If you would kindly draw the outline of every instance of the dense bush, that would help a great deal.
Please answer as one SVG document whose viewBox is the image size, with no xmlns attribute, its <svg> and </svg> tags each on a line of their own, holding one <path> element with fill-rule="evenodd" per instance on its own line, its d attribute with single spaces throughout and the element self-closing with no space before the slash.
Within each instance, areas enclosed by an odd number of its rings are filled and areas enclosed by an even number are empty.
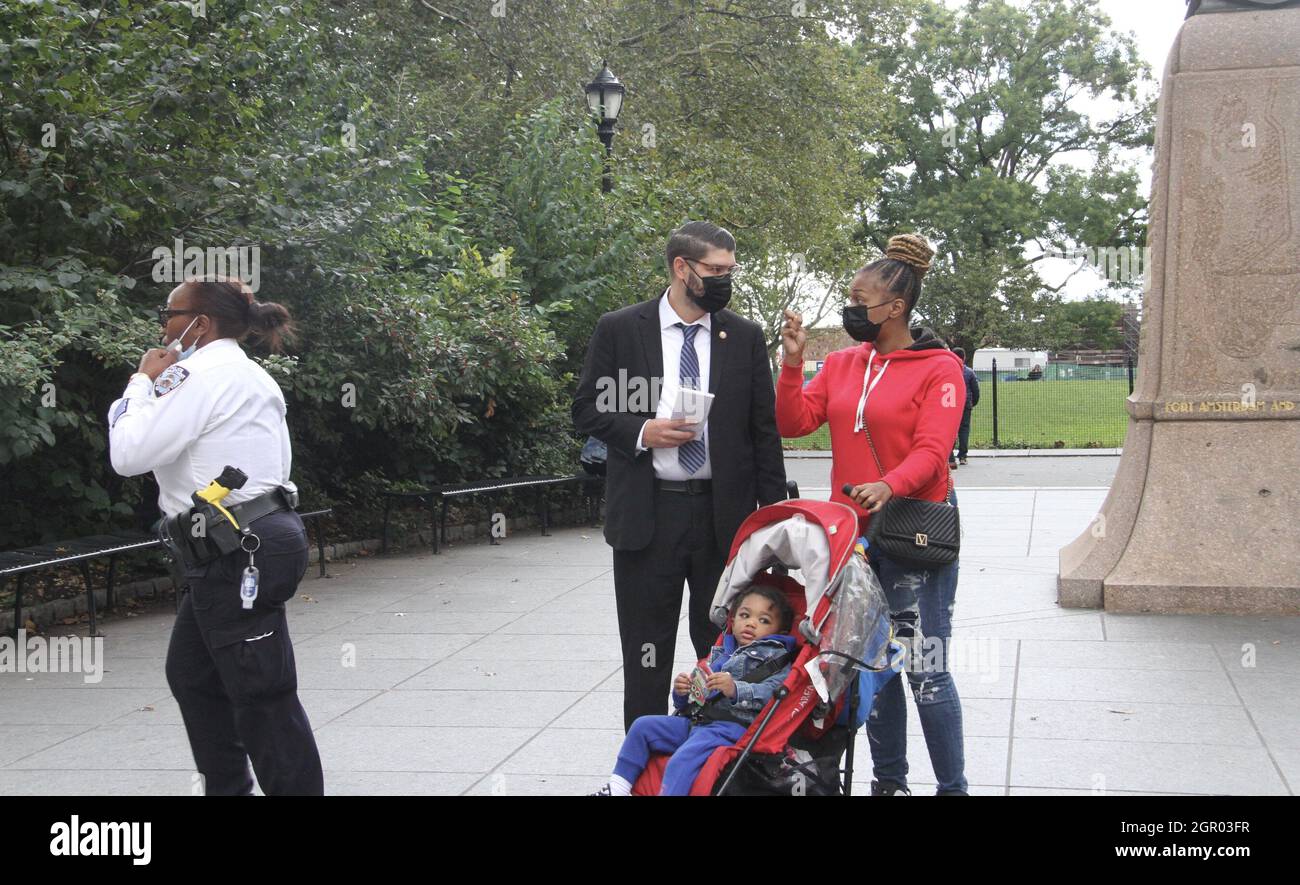
<svg viewBox="0 0 1300 885">
<path fill-rule="evenodd" d="M 285 303 L 298 321 L 299 335 L 289 356 L 264 360 L 286 392 L 295 447 L 295 477 L 315 504 L 345 504 L 351 525 L 372 521 L 382 486 L 431 467 L 440 481 L 570 469 L 578 452 L 564 408 L 568 382 L 546 304 L 533 304 L 498 237 L 466 233 L 471 220 L 503 215 L 492 189 L 424 166 L 422 137 L 381 103 L 365 98 L 369 85 L 352 58 L 322 53 L 320 31 L 280 9 L 253 3 L 208 3 L 208 18 L 195 18 L 188 3 L 110 3 L 105 11 L 48 1 L 1 8 L 0 73 L 15 81 L 17 99 L 0 111 L 0 468 L 7 505 L 0 517 L 0 547 L 151 521 L 156 491 L 148 477 L 125 480 L 112 474 L 106 455 L 105 415 L 144 349 L 157 341 L 158 327 L 148 316 L 174 284 L 154 281 L 151 251 L 180 237 L 197 246 L 259 245 L 261 262 L 260 299 Z M 310 74 L 311 93 L 299 94 Z"/>
</svg>

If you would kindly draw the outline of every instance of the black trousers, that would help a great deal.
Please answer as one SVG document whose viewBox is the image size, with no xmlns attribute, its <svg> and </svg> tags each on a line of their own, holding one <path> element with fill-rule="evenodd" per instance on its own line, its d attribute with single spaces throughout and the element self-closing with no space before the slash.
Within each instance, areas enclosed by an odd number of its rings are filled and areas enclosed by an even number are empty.
<svg viewBox="0 0 1300 885">
<path fill-rule="evenodd" d="M 297 676 L 284 603 L 293 596 L 308 564 L 308 545 L 301 518 L 294 512 L 281 510 L 249 524 L 261 542 L 253 563 L 260 570 L 259 593 L 252 610 L 243 610 L 238 586 L 249 555 L 237 551 L 185 574 L 189 585 L 175 622 L 166 660 L 167 680 L 180 708 L 198 772 L 203 776 L 206 795 L 250 795 L 253 789 L 249 760 L 266 795 L 323 795 L 323 778 L 320 758 L 308 718 L 297 696 Z"/>
<path fill-rule="evenodd" d="M 623 660 L 625 731 L 641 715 L 664 715 L 668 709 L 683 584 L 689 586 L 688 619 L 691 639 L 697 659 L 707 655 L 720 630 L 709 619 L 709 608 L 726 561 L 727 548 L 721 546 L 714 535 L 712 494 L 693 495 L 655 490 L 655 529 L 650 544 L 640 551 L 613 551 L 615 591 Z"/>
<path fill-rule="evenodd" d="M 963 458 L 967 458 L 970 431 L 971 427 L 971 407 L 964 408 L 961 422 L 959 426 L 958 439 L 958 457 Z"/>
</svg>

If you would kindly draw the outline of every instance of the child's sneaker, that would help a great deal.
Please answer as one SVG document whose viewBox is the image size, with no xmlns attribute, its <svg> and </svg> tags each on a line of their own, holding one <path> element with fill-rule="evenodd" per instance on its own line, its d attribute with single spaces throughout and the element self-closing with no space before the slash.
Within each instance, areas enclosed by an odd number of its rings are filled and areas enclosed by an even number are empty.
<svg viewBox="0 0 1300 885">
<path fill-rule="evenodd" d="M 609 783 L 605 783 L 598 791 L 587 795 L 592 796 L 613 796 Z"/>
</svg>

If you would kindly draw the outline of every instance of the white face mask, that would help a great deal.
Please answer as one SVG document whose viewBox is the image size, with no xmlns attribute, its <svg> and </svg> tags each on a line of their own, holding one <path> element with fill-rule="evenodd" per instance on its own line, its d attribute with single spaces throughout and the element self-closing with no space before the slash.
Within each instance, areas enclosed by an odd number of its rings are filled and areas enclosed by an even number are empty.
<svg viewBox="0 0 1300 885">
<path fill-rule="evenodd" d="M 193 355 L 197 349 L 197 341 L 188 347 L 183 347 L 182 340 L 192 327 L 199 317 L 196 316 L 180 335 L 172 343 L 168 345 L 168 349 L 177 355 L 177 362 L 183 361 Z"/>
</svg>

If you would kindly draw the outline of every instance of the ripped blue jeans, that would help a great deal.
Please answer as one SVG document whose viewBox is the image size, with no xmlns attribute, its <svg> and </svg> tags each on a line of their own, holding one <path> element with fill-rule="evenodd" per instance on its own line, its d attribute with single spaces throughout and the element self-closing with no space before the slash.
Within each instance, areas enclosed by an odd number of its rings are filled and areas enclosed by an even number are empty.
<svg viewBox="0 0 1300 885">
<path fill-rule="evenodd" d="M 871 564 L 885 592 L 894 624 L 895 638 L 910 649 L 905 671 L 917 709 L 937 784 L 937 792 L 967 791 L 964 763 L 962 715 L 960 701 L 947 664 L 952 615 L 958 575 L 958 562 L 938 569 L 910 569 L 878 554 L 871 556 Z M 879 691 L 867 724 L 867 729 L 875 780 L 906 786 L 909 768 L 906 758 L 907 717 L 902 678 L 896 676 Z"/>
</svg>

